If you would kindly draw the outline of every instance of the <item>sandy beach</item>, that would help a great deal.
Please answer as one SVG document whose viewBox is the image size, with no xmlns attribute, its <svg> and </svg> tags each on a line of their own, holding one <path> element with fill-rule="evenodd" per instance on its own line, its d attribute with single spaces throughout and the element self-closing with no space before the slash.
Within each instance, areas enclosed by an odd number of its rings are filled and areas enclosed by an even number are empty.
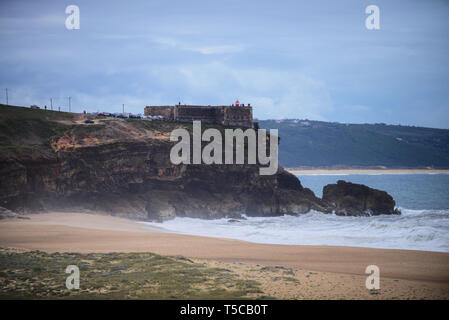
<svg viewBox="0 0 449 320">
<path fill-rule="evenodd" d="M 261 282 L 264 290 L 274 297 L 286 299 L 304 298 L 309 299 L 323 298 L 340 299 L 449 299 L 449 253 L 403 250 L 377 249 L 350 247 L 281 245 L 258 244 L 238 240 L 202 237 L 163 232 L 165 229 L 151 228 L 137 222 L 116 217 L 79 213 L 47 213 L 27 216 L 31 219 L 7 219 L 0 221 L 0 247 L 53 252 L 149 252 L 165 255 L 182 255 L 215 266 L 226 267 L 244 276 Z M 297 282 L 289 283 L 277 282 L 263 273 L 257 272 L 257 268 L 269 267 L 280 266 L 294 270 Z M 381 294 L 373 294 L 365 288 L 365 268 L 369 265 L 376 265 L 380 268 L 381 282 Z"/>
<path fill-rule="evenodd" d="M 449 174 L 449 170 L 445 169 L 304 169 L 286 168 L 286 170 L 293 174 L 298 175 L 335 175 L 358 174 Z"/>
</svg>

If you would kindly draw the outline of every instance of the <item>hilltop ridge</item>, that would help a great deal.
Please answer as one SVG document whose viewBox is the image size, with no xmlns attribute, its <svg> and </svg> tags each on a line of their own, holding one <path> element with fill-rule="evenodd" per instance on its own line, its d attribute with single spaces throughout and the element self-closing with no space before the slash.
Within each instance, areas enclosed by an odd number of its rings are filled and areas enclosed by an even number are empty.
<svg viewBox="0 0 449 320">
<path fill-rule="evenodd" d="M 291 119 L 283 120 L 259 120 L 259 127 L 267 129 L 278 129 L 282 142 L 279 151 L 279 160 L 281 165 L 291 168 L 383 168 L 439 168 L 444 169 L 449 168 L 449 130 L 409 126 L 391 125 L 381 123 L 375 124 L 349 124 L 319 121 Z"/>
</svg>

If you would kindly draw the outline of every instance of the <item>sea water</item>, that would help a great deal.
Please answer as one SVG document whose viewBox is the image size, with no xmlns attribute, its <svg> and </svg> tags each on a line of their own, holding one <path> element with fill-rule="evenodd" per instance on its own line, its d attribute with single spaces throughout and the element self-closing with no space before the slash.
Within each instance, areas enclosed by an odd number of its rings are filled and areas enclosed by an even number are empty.
<svg viewBox="0 0 449 320">
<path fill-rule="evenodd" d="M 150 225 L 157 226 L 173 232 L 195 235 L 237 239 L 259 243 L 309 245 L 357 246 L 363 247 L 405 249 L 449 252 L 449 174 L 408 174 L 404 175 L 388 174 L 353 174 L 349 175 L 298 175 L 303 186 L 312 189 L 317 196 L 321 197 L 323 186 L 341 180 L 364 184 L 373 188 L 387 191 L 395 199 L 397 207 L 402 211 L 402 215 L 385 215 L 366 217 L 357 217 L 339 216 L 312 211 L 298 216 L 260 217 L 248 217 L 244 220 L 233 222 L 226 218 L 214 220 L 208 220 L 189 218 L 179 218 L 161 223 L 145 223 Z"/>
</svg>

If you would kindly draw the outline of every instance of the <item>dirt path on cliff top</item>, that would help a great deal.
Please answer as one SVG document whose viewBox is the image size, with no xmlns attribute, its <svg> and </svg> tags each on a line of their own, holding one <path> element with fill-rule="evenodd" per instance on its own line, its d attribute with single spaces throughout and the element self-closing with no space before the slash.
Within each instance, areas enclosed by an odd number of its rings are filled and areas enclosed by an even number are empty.
<svg viewBox="0 0 449 320">
<path fill-rule="evenodd" d="M 237 240 L 202 237 L 163 232 L 163 229 L 151 228 L 130 220 L 115 217 L 78 213 L 51 213 L 47 214 L 28 215 L 29 220 L 9 219 L 0 221 L 0 247 L 7 247 L 40 250 L 51 252 L 152 252 L 165 255 L 183 255 L 188 257 L 220 260 L 226 262 L 238 262 L 271 266 L 278 265 L 306 270 L 365 276 L 365 268 L 369 265 L 379 266 L 382 277 L 426 282 L 449 286 L 449 253 L 403 250 L 377 249 L 350 247 L 278 245 L 258 244 Z"/>
</svg>

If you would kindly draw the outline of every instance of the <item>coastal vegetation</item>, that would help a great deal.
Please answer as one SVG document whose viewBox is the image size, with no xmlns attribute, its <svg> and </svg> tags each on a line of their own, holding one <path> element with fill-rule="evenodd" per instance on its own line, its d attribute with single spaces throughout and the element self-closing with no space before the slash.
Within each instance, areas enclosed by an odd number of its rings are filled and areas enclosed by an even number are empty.
<svg viewBox="0 0 449 320">
<path fill-rule="evenodd" d="M 279 161 L 282 166 L 292 168 L 306 167 L 315 168 L 326 168 L 330 167 L 341 168 L 385 167 L 392 168 L 449 168 L 449 130 L 409 126 L 382 124 L 348 124 L 318 121 L 289 119 L 287 120 L 264 120 L 258 122 L 261 128 L 278 129 L 281 140 L 279 151 Z"/>
<path fill-rule="evenodd" d="M 196 262 L 181 256 L 172 257 L 148 253 L 48 253 L 41 251 L 30 251 L 22 252 L 9 249 L 0 249 L 0 299 L 227 299 L 264 298 L 259 282 L 249 279 L 243 279 L 229 269 L 209 267 L 204 263 Z M 65 272 L 67 265 L 77 265 L 80 271 L 80 288 L 70 290 L 66 288 L 66 278 L 70 275 Z"/>
</svg>

